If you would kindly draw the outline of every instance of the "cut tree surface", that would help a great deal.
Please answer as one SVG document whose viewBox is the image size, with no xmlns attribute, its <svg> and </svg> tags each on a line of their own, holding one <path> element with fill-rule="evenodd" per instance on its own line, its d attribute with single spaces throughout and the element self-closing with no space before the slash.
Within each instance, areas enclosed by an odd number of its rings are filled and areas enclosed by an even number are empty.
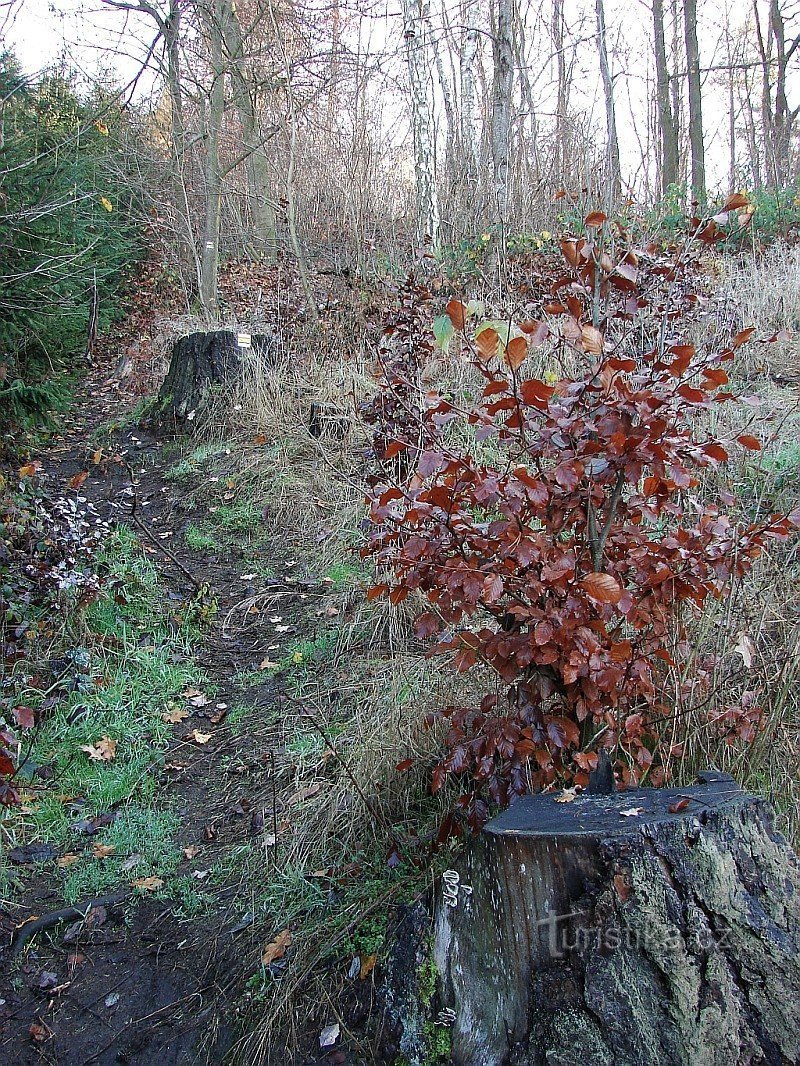
<svg viewBox="0 0 800 1066">
<path fill-rule="evenodd" d="M 440 1022 L 451 1022 L 452 1061 L 463 1066 L 490 1066 L 501 1063 L 597 1066 L 787 1064 L 800 1062 L 800 868 L 796 854 L 772 828 L 770 814 L 761 801 L 742 792 L 728 775 L 707 773 L 696 787 L 666 790 L 642 789 L 607 795 L 541 795 L 524 798 L 489 824 L 442 880 L 436 901 L 432 949 L 440 977 Z"/>
<path fill-rule="evenodd" d="M 203 409 L 213 388 L 234 383 L 240 373 L 245 358 L 259 359 L 272 366 L 276 344 L 271 336 L 222 331 L 197 332 L 181 338 L 173 346 L 168 372 L 159 394 L 164 416 L 173 419 L 180 425 L 193 420 Z"/>
</svg>

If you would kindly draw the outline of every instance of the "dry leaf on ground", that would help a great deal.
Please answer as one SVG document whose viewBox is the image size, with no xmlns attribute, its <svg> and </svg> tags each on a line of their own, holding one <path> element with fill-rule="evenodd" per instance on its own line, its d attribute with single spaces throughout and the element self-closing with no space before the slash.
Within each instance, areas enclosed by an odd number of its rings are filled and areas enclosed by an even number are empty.
<svg viewBox="0 0 800 1066">
<path fill-rule="evenodd" d="M 271 943 L 267 945 L 262 955 L 262 963 L 265 967 L 276 961 L 284 956 L 292 942 L 293 936 L 288 928 L 280 932 Z"/>
<path fill-rule="evenodd" d="M 117 742 L 104 735 L 95 745 L 82 745 L 81 750 L 87 753 L 90 759 L 96 761 L 104 761 L 109 762 L 115 759 L 117 747 Z"/>
</svg>

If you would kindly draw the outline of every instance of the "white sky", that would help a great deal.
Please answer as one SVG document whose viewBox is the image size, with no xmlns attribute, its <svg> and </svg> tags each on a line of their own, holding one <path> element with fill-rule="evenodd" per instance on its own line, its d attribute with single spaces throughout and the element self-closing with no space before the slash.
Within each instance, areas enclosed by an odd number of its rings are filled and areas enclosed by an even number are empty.
<svg viewBox="0 0 800 1066">
<path fill-rule="evenodd" d="M 102 8 L 98 0 L 13 0 L 5 31 L 5 46 L 14 50 L 26 71 L 33 74 L 62 58 L 90 79 L 110 74 L 122 86 L 134 77 L 156 32 L 149 19 Z M 651 16 L 646 0 L 606 0 L 609 47 L 614 51 L 612 62 L 624 177 L 634 181 L 641 171 L 647 102 L 653 76 L 650 36 Z M 403 122 L 398 130 L 397 117 L 404 113 L 403 100 L 396 95 L 405 78 L 402 62 L 402 22 L 398 0 L 376 0 L 376 6 L 357 28 L 362 48 L 367 38 L 372 53 L 389 55 L 389 84 L 396 96 L 385 101 L 384 112 L 390 116 L 393 143 L 408 132 Z M 584 39 L 575 69 L 571 104 L 590 113 L 601 142 L 605 136 L 605 123 L 594 36 L 594 0 L 567 0 L 567 22 L 576 28 L 582 15 L 580 34 Z M 709 184 L 727 185 L 728 155 L 727 98 L 721 78 L 706 74 L 704 86 L 704 120 Z M 728 6 L 732 13 L 731 24 L 735 29 L 748 14 L 749 6 L 725 0 L 718 4 L 699 4 L 702 63 L 706 67 L 726 62 L 724 30 Z M 545 51 L 538 66 L 543 76 L 533 90 L 539 93 L 543 114 L 552 109 L 552 82 L 548 55 Z M 549 18 L 549 3 L 527 6 L 520 0 L 526 19 Z M 431 0 L 433 33 L 441 32 L 441 3 L 452 0 Z M 800 102 L 800 79 L 794 72 L 790 80 L 790 106 Z M 139 91 L 149 91 L 154 82 L 149 76 L 140 82 Z M 536 63 L 537 51 L 532 51 L 531 62 Z"/>
</svg>

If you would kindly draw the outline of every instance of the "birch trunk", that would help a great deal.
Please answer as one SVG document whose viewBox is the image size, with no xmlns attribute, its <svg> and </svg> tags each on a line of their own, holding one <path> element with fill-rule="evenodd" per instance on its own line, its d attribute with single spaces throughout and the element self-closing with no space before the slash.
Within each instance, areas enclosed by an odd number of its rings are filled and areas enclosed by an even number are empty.
<svg viewBox="0 0 800 1066">
<path fill-rule="evenodd" d="M 511 112 L 514 70 L 513 63 L 513 0 L 497 0 L 495 25 L 493 39 L 493 58 L 494 68 L 491 136 L 493 173 L 496 201 L 496 218 L 502 227 L 506 225 L 508 218 L 510 158 L 511 144 Z"/>
<path fill-rule="evenodd" d="M 419 241 L 430 239 L 434 246 L 438 246 L 440 222 L 435 170 L 435 152 L 433 118 L 429 89 L 429 66 L 430 52 L 427 30 L 427 6 L 423 0 L 403 0 L 404 34 L 410 85 L 417 207 L 417 237 Z"/>
</svg>

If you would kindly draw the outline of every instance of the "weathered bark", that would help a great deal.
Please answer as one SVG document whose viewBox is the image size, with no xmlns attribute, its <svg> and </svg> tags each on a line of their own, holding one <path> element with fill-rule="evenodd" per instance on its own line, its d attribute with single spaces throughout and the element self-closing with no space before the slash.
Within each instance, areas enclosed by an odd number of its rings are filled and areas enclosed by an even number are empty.
<svg viewBox="0 0 800 1066">
<path fill-rule="evenodd" d="M 487 826 L 443 878 L 437 892 L 429 952 L 436 965 L 439 986 L 427 1012 L 431 1025 L 448 1024 L 455 1066 L 569 1066 L 729 1066 L 759 1063 L 792 1064 L 800 1061 L 800 865 L 794 852 L 772 829 L 770 817 L 761 801 L 740 791 L 726 774 L 707 774 L 699 786 L 672 790 L 640 789 L 610 795 L 584 794 L 565 804 L 551 794 L 525 798 Z M 406 1038 L 404 1052 L 410 1062 L 420 1061 L 424 1050 Z M 404 1017 L 395 993 L 392 1020 Z"/>
<path fill-rule="evenodd" d="M 230 385 L 238 378 L 245 355 L 263 360 L 270 366 L 274 361 L 274 342 L 270 336 L 236 334 L 230 331 L 198 332 L 179 339 L 173 347 L 168 372 L 159 394 L 159 406 L 163 419 L 180 425 L 200 421 L 214 387 Z"/>
<path fill-rule="evenodd" d="M 440 218 L 435 169 L 435 150 L 433 121 L 429 87 L 430 67 L 430 44 L 428 38 L 428 8 L 425 0 L 403 0 L 404 33 L 411 94 L 411 105 L 417 204 L 417 236 L 419 240 L 430 239 L 435 247 L 439 242 Z"/>
<path fill-rule="evenodd" d="M 691 192 L 703 208 L 707 200 L 706 187 L 700 63 L 697 30 L 697 7 L 696 0 L 684 0 L 684 30 L 686 50 L 689 115 L 689 133 L 691 164 Z"/>
<path fill-rule="evenodd" d="M 601 76 L 603 87 L 606 114 L 607 136 L 606 162 L 604 179 L 606 207 L 610 212 L 621 196 L 621 173 L 618 138 L 616 124 L 613 84 L 608 53 L 604 6 L 603 0 L 596 0 L 597 37 Z"/>
<path fill-rule="evenodd" d="M 496 221 L 503 227 L 508 220 L 512 103 L 514 74 L 513 23 L 513 0 L 498 0 L 494 11 L 493 40 L 493 80 L 491 138 L 494 185 L 496 201 Z"/>
<path fill-rule="evenodd" d="M 653 16 L 656 77 L 657 108 L 660 151 L 660 184 L 662 196 L 666 194 L 670 186 L 679 183 L 679 152 L 677 126 L 673 116 L 670 89 L 670 78 L 668 69 L 664 25 L 664 11 L 663 0 L 653 0 L 652 12 Z"/>
</svg>

